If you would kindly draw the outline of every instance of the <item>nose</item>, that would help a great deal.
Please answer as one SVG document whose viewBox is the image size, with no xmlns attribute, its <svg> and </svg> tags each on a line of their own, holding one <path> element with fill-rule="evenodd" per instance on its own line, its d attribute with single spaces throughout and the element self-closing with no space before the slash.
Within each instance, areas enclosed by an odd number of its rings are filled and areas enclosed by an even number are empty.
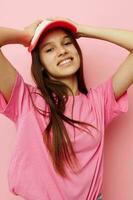
<svg viewBox="0 0 133 200">
<path fill-rule="evenodd" d="M 60 46 L 59 48 L 58 46 L 58 56 L 61 56 L 67 53 L 67 51 L 65 47 L 64 46 Z"/>
</svg>

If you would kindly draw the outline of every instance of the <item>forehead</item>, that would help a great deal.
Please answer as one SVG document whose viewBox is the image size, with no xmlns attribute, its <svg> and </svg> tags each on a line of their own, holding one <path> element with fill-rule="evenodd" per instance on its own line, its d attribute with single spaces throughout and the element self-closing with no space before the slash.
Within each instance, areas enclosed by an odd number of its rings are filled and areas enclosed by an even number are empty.
<svg viewBox="0 0 133 200">
<path fill-rule="evenodd" d="M 62 29 L 58 28 L 56 29 L 55 29 L 48 31 L 44 37 L 46 38 L 44 39 L 47 39 L 58 36 L 62 37 L 60 36 L 69 35 L 66 33 L 68 32 Z"/>
</svg>

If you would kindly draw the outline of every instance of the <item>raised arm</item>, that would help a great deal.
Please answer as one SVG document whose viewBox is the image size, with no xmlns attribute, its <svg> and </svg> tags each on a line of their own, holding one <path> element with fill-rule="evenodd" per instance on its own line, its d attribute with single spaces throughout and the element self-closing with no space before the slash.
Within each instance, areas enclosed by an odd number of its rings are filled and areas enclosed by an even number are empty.
<svg viewBox="0 0 133 200">
<path fill-rule="evenodd" d="M 116 99 L 120 97 L 128 88 L 133 82 L 133 31 L 124 30 L 113 28 L 94 27 L 86 25 L 79 24 L 67 18 L 57 17 L 53 17 L 55 18 L 49 18 L 49 20 L 55 20 L 60 19 L 64 20 L 69 21 L 74 24 L 77 28 L 77 38 L 84 37 L 99 39 L 108 41 L 126 49 L 130 52 L 126 59 L 125 60 L 120 66 L 116 72 L 113 76 L 112 82 L 115 95 Z"/>
<path fill-rule="evenodd" d="M 20 30 L 12 29 L 13 28 L 0 27 L 0 65 L 0 92 L 2 92 L 7 102 L 10 98 L 11 92 L 16 78 L 17 72 L 16 70 L 4 55 L 2 52 L 2 46 L 9 44 L 21 44 L 27 47 L 29 46 L 31 39 L 34 33 L 34 31 L 37 26 L 37 25 L 42 21 L 38 20 L 29 26 L 24 28 L 24 30 Z"/>
<path fill-rule="evenodd" d="M 130 52 L 126 59 L 125 60 L 114 74 L 112 78 L 112 82 L 116 99 L 120 97 L 128 88 L 133 82 L 133 31 L 122 30 L 118 29 L 102 28 L 97 28 L 86 26 L 80 26 L 79 33 L 80 36 L 88 37 L 93 38 L 104 40 L 113 43 L 122 47 L 126 49 Z"/>
</svg>

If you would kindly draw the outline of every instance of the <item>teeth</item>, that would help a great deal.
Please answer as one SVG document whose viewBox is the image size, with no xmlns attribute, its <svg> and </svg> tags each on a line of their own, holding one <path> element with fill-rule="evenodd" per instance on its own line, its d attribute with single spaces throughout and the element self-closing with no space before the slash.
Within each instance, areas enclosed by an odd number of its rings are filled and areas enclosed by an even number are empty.
<svg viewBox="0 0 133 200">
<path fill-rule="evenodd" d="M 70 59 L 67 59 L 59 63 L 59 66 L 61 66 L 65 64 L 70 63 L 72 59 L 68 58 Z"/>
</svg>

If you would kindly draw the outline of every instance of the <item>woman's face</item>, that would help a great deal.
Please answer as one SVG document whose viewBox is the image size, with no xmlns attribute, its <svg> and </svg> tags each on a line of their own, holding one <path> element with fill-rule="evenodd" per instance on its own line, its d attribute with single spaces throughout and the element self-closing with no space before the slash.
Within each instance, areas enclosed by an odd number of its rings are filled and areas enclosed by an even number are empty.
<svg viewBox="0 0 133 200">
<path fill-rule="evenodd" d="M 40 52 L 40 58 L 41 62 L 52 77 L 56 79 L 60 79 L 70 77 L 68 78 L 75 76 L 74 74 L 76 73 L 80 66 L 80 58 L 78 52 L 73 43 L 72 39 L 64 30 L 60 29 L 55 29 L 57 30 L 53 30 L 46 34 L 39 48 Z"/>
</svg>

